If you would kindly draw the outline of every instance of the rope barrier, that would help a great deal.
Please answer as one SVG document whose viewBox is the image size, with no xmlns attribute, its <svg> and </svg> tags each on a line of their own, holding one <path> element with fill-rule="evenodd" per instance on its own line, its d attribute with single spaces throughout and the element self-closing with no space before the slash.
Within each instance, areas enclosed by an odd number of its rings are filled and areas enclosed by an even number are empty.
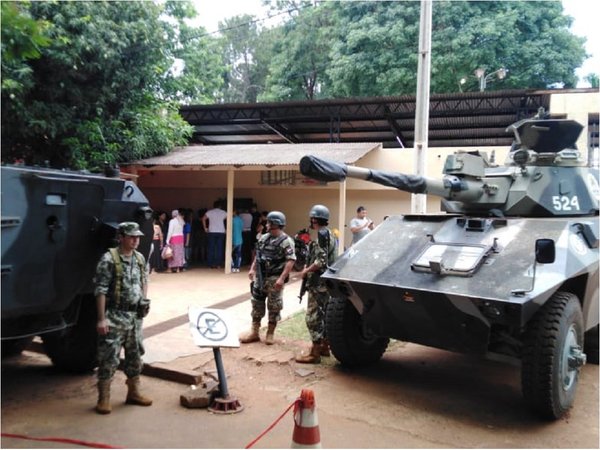
<svg viewBox="0 0 600 450">
<path fill-rule="evenodd" d="M 41 441 L 48 441 L 53 442 L 66 443 L 94 448 L 119 449 L 124 447 L 111 446 L 107 444 L 91 442 L 75 439 L 64 438 L 50 437 L 37 438 L 24 435 L 8 433 L 1 433 L 1 437 L 24 439 L 28 440 Z"/>
<path fill-rule="evenodd" d="M 245 449 L 250 448 L 272 429 L 273 429 L 291 408 L 294 407 L 294 411 L 296 411 L 300 402 L 301 398 L 298 398 L 288 406 L 284 412 L 256 438 L 248 444 L 246 445 Z"/>
</svg>

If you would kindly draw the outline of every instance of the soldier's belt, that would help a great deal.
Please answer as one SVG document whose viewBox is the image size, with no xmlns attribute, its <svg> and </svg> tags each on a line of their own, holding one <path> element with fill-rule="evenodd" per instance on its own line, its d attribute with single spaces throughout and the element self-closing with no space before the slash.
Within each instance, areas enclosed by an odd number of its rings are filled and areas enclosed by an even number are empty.
<svg viewBox="0 0 600 450">
<path fill-rule="evenodd" d="M 279 271 L 271 271 L 267 270 L 265 273 L 265 276 L 269 277 L 272 276 L 280 276 L 283 272 L 283 270 Z"/>
<path fill-rule="evenodd" d="M 118 310 L 120 311 L 133 312 L 137 311 L 139 305 L 137 304 L 118 304 L 120 305 L 112 304 L 108 304 L 106 309 Z"/>
</svg>

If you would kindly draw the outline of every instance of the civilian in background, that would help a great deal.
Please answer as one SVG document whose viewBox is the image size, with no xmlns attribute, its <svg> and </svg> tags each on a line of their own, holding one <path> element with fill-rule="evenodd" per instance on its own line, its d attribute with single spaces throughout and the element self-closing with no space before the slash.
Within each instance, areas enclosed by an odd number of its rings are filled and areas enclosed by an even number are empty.
<svg viewBox="0 0 600 450">
<path fill-rule="evenodd" d="M 187 268 L 191 262 L 191 230 L 192 210 L 185 210 L 183 217 L 184 217 L 183 236 L 184 234 L 184 255 L 185 259 L 184 268 Z"/>
<path fill-rule="evenodd" d="M 248 264 L 251 262 L 251 258 L 253 243 L 253 236 L 252 229 L 253 215 L 246 210 L 242 210 L 239 215 L 243 222 L 242 239 L 242 264 Z"/>
<path fill-rule="evenodd" d="M 164 268 L 163 261 L 161 255 L 161 251 L 163 247 L 164 238 L 158 217 L 155 217 L 153 224 L 153 230 L 152 251 L 150 255 L 150 259 L 149 263 L 150 269 L 149 271 L 151 274 L 153 270 L 157 272 L 162 272 Z"/>
<path fill-rule="evenodd" d="M 353 237 L 351 245 L 353 245 L 366 236 L 374 227 L 373 221 L 367 217 L 367 210 L 362 206 L 357 207 L 357 215 L 351 220 L 350 225 L 350 231 L 353 233 Z"/>
<path fill-rule="evenodd" d="M 192 243 L 192 260 L 197 263 L 204 265 L 206 264 L 207 248 L 207 235 L 203 227 L 202 218 L 208 209 L 202 208 L 197 210 L 197 215 L 192 222 L 192 235 L 191 239 Z"/>
<path fill-rule="evenodd" d="M 167 245 L 170 245 L 173 251 L 173 257 L 168 260 L 168 266 L 173 273 L 182 271 L 185 263 L 184 250 L 184 238 L 183 234 L 184 220 L 178 209 L 172 210 L 172 218 L 169 222 L 168 230 L 166 239 Z"/>
<path fill-rule="evenodd" d="M 234 211 L 232 219 L 232 272 L 240 272 L 240 268 L 242 260 L 243 230 L 244 223 L 242 218 L 238 215 L 238 211 Z"/>
<path fill-rule="evenodd" d="M 203 227 L 207 234 L 207 260 L 208 264 L 211 268 L 224 267 L 225 224 L 227 214 L 221 207 L 221 201 L 214 201 L 214 207 L 206 212 L 202 219 Z"/>
</svg>

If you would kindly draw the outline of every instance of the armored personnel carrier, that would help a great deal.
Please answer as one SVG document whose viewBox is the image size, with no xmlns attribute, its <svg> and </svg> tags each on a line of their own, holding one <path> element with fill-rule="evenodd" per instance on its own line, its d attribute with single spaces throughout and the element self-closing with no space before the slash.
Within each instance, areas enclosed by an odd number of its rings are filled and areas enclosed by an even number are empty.
<svg viewBox="0 0 600 450">
<path fill-rule="evenodd" d="M 587 167 L 575 145 L 583 126 L 572 120 L 544 120 L 536 118 L 521 121 L 509 126 L 516 139 L 504 166 L 495 166 L 480 152 L 459 152 L 446 158 L 442 180 L 352 167 L 308 156 L 301 158 L 300 169 L 304 175 L 326 182 L 343 180 L 347 177 L 363 179 L 413 193 L 425 193 L 441 197 L 443 213 L 419 215 L 412 214 L 392 216 L 342 255 L 323 275 L 332 297 L 327 309 L 327 333 L 334 356 L 344 365 L 353 366 L 376 362 L 381 358 L 391 338 L 457 352 L 470 353 L 516 362 L 521 365 L 522 391 L 526 402 L 543 417 L 560 418 L 573 405 L 580 369 L 588 360 L 598 362 L 599 210 L 598 172 Z"/>
<path fill-rule="evenodd" d="M 96 365 L 96 311 L 92 280 L 98 260 L 108 247 L 114 246 L 117 226 L 122 221 L 134 221 L 139 223 L 144 234 L 139 250 L 147 256 L 152 238 L 151 210 L 145 197 L 133 182 L 119 178 L 116 172 L 107 176 L 15 165 L 1 167 L 1 240 L 1 331 L 3 356 L 20 352 L 35 336 L 40 335 L 46 352 L 56 366 L 73 371 L 91 370 Z"/>
</svg>

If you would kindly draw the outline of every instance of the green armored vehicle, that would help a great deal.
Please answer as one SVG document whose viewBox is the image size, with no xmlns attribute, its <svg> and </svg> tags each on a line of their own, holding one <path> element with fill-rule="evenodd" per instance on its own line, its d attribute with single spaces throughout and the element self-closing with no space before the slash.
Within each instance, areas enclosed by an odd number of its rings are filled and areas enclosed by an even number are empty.
<svg viewBox="0 0 600 450">
<path fill-rule="evenodd" d="M 148 256 L 152 235 L 151 210 L 145 197 L 133 182 L 118 178 L 115 171 L 108 176 L 15 165 L 1 167 L 1 240 L 1 332 L 3 357 L 20 352 L 35 336 L 40 335 L 46 352 L 56 366 L 73 371 L 86 371 L 96 366 L 96 311 L 92 280 L 98 260 L 108 247 L 114 246 L 117 226 L 122 221 L 136 221 L 144 233 L 139 250 Z"/>
<path fill-rule="evenodd" d="M 327 312 L 327 333 L 334 356 L 344 365 L 353 366 L 376 362 L 381 358 L 391 338 L 458 352 L 477 354 L 520 363 L 523 395 L 527 403 L 544 417 L 560 418 L 573 405 L 580 368 L 588 361 L 598 363 L 599 241 L 599 198 L 598 171 L 587 167 L 574 145 L 583 127 L 574 121 L 526 119 L 509 127 L 516 137 L 505 166 L 490 165 L 484 154 L 459 152 L 447 158 L 442 180 L 347 166 L 309 156 L 301 159 L 300 170 L 304 175 L 323 181 L 340 181 L 348 177 L 363 179 L 413 193 L 424 193 L 442 197 L 442 214 L 392 216 L 342 255 L 323 275 L 332 296 Z"/>
</svg>

